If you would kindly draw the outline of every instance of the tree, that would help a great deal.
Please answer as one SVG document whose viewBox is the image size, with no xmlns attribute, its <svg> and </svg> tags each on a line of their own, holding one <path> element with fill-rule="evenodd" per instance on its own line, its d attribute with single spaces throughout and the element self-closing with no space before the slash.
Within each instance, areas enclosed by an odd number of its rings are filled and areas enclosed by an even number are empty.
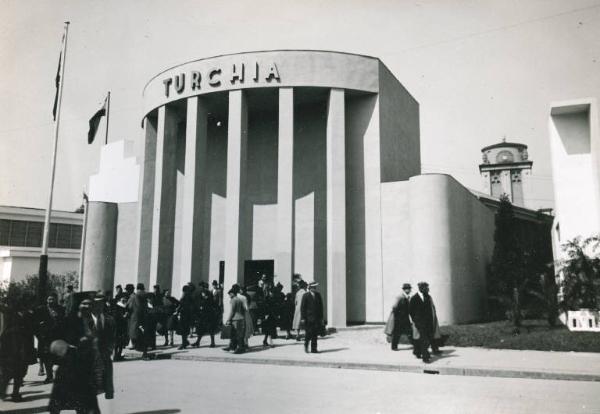
<svg viewBox="0 0 600 414">
<path fill-rule="evenodd" d="M 491 314 L 493 318 L 507 315 L 514 325 L 517 333 L 521 325 L 522 310 L 527 294 L 531 291 L 539 290 L 539 279 L 536 280 L 534 269 L 537 265 L 536 260 L 537 255 L 534 249 L 525 249 L 519 237 L 519 230 L 518 223 L 514 216 L 513 207 L 507 196 L 503 195 L 500 199 L 500 205 L 495 218 L 494 249 L 489 271 L 488 290 Z"/>
<path fill-rule="evenodd" d="M 10 292 L 10 293 L 19 297 L 35 298 L 37 295 L 38 279 L 38 275 L 29 275 L 24 280 L 17 282 L 5 283 L 0 286 L 0 302 L 5 304 Z M 77 272 L 68 272 L 65 274 L 48 274 L 48 293 L 56 293 L 59 298 L 62 298 L 66 292 L 66 285 L 72 285 L 76 291 L 78 287 L 78 277 Z M 34 299 L 30 303 L 35 304 Z"/>
<path fill-rule="evenodd" d="M 562 293 L 562 299 L 559 305 L 563 311 L 585 309 L 597 309 L 600 302 L 598 296 L 600 292 L 600 258 L 598 255 L 598 249 L 600 242 L 600 236 L 594 236 L 582 240 L 580 236 L 569 241 L 562 246 L 563 251 L 565 251 L 567 258 L 559 262 L 559 271 L 562 277 L 561 283 Z"/>
</svg>

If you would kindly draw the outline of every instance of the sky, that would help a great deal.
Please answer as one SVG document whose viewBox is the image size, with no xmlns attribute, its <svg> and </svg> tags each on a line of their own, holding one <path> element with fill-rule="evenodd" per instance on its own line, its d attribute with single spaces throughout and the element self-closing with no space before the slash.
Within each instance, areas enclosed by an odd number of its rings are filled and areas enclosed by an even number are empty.
<svg viewBox="0 0 600 414">
<path fill-rule="evenodd" d="M 90 175 L 98 171 L 101 138 L 87 145 L 88 120 L 100 107 L 108 90 L 112 91 L 109 141 L 135 140 L 137 152 L 141 146 L 142 90 L 148 79 L 165 69 L 190 60 L 222 54 L 271 49 L 320 49 L 378 56 L 420 104 L 422 172 L 448 172 L 468 188 L 483 190 L 478 168 L 482 147 L 502 141 L 526 143 L 532 162 L 533 190 L 526 198 L 535 208 L 553 207 L 552 176 L 548 138 L 548 118 L 551 101 L 600 96 L 600 0 L 436 0 L 408 1 L 308 0 L 283 2 L 279 0 L 228 1 L 88 1 L 0 0 L 0 13 L 4 19 L 0 31 L 0 205 L 46 208 L 47 204 L 53 136 L 52 105 L 55 92 L 54 85 L 64 21 L 70 21 L 53 209 L 73 210 L 79 206 Z M 104 137 L 104 120 L 97 135 Z"/>
</svg>

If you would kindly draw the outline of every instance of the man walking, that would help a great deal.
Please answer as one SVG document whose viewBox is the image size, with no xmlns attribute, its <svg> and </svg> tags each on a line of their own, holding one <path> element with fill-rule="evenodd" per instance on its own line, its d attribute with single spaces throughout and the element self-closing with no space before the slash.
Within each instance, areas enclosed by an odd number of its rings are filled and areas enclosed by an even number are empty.
<svg viewBox="0 0 600 414">
<path fill-rule="evenodd" d="M 53 359 L 50 354 L 50 346 L 53 341 L 57 339 L 62 339 L 65 333 L 65 311 L 63 307 L 58 304 L 57 295 L 53 292 L 47 296 L 46 305 L 38 307 L 35 313 L 36 327 L 36 335 L 38 339 L 38 353 L 45 369 L 46 375 L 45 383 L 51 383 L 53 380 Z"/>
<path fill-rule="evenodd" d="M 398 350 L 398 345 L 401 335 L 406 335 L 411 343 L 413 342 L 412 328 L 410 318 L 409 306 L 410 302 L 410 295 L 412 287 L 409 283 L 404 283 L 402 287 L 403 291 L 397 299 L 395 304 L 392 309 L 393 321 L 391 335 L 391 349 L 394 351 Z M 416 354 L 416 349 L 412 352 Z"/>
<path fill-rule="evenodd" d="M 417 358 L 422 358 L 424 362 L 430 362 L 430 355 L 428 349 L 430 345 L 434 354 L 441 353 L 433 339 L 441 337 L 436 313 L 432 298 L 429 294 L 429 284 L 421 281 L 418 285 L 419 292 L 411 297 L 410 304 L 410 315 L 414 323 L 416 330 L 414 337 L 416 354 Z"/>
<path fill-rule="evenodd" d="M 304 344 L 305 352 L 308 353 L 309 351 L 308 346 L 310 341 L 311 348 L 310 352 L 314 353 L 318 353 L 317 346 L 317 337 L 322 328 L 323 314 L 323 304 L 321 296 L 317 290 L 318 283 L 313 281 L 308 285 L 309 291 L 302 296 L 301 309 L 301 319 L 304 324 L 306 333 Z"/>
<path fill-rule="evenodd" d="M 232 327 L 230 342 L 229 346 L 223 350 L 228 351 L 234 351 L 235 354 L 240 354 L 244 352 L 245 348 L 245 328 L 246 310 L 243 301 L 239 296 L 240 288 L 236 283 L 228 293 L 230 297 L 230 312 L 226 324 Z"/>
</svg>

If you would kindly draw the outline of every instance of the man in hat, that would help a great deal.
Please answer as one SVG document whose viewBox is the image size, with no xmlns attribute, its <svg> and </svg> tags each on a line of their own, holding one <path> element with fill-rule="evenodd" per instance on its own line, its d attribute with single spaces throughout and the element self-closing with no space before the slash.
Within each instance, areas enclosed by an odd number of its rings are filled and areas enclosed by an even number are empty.
<svg viewBox="0 0 600 414">
<path fill-rule="evenodd" d="M 92 315 L 93 301 L 89 297 L 85 297 L 78 306 L 78 312 L 68 319 L 65 341 L 60 340 L 53 342 L 51 349 L 53 355 L 61 360 L 52 389 L 48 409 L 51 414 L 56 414 L 64 410 L 75 410 L 79 413 L 100 414 L 96 395 L 98 390 L 96 386 L 97 373 L 96 369 L 97 353 L 97 338 L 96 323 Z"/>
<path fill-rule="evenodd" d="M 148 344 L 144 334 L 147 315 L 147 300 L 145 291 L 145 287 L 143 283 L 138 283 L 136 293 L 131 295 L 127 303 L 127 311 L 129 316 L 128 331 L 130 337 L 135 348 L 143 353 L 142 358 L 147 360 L 148 356 L 147 351 Z"/>
<path fill-rule="evenodd" d="M 230 312 L 226 324 L 231 325 L 232 329 L 229 347 L 223 349 L 226 351 L 233 351 L 237 354 L 242 354 L 245 350 L 245 328 L 246 313 L 247 311 L 239 294 L 240 288 L 236 283 L 228 293 L 230 298 Z"/>
<path fill-rule="evenodd" d="M 419 292 L 411 297 L 409 307 L 410 311 L 410 315 L 414 323 L 416 329 L 414 335 L 416 354 L 417 358 L 422 358 L 424 362 L 430 362 L 430 355 L 428 349 L 430 345 L 434 354 L 441 353 L 433 339 L 441 337 L 436 313 L 432 298 L 429 294 L 429 284 L 421 281 L 418 285 Z"/>
<path fill-rule="evenodd" d="M 56 293 L 52 292 L 47 296 L 46 304 L 37 308 L 35 314 L 36 334 L 38 341 L 38 352 L 45 369 L 46 375 L 45 383 L 51 383 L 53 380 L 53 364 L 49 349 L 51 344 L 54 340 L 63 338 L 65 331 L 65 309 L 59 305 Z"/>
<path fill-rule="evenodd" d="M 94 322 L 94 333 L 97 342 L 95 347 L 100 357 L 95 359 L 96 387 L 98 392 L 104 392 L 106 399 L 111 399 L 114 397 L 113 374 L 113 368 L 111 356 L 115 346 L 116 331 L 115 320 L 105 312 L 106 308 L 106 296 L 99 291 L 95 296 L 91 311 L 91 316 Z"/>
<path fill-rule="evenodd" d="M 393 319 L 393 326 L 391 334 L 391 349 L 394 351 L 398 350 L 398 345 L 401 335 L 406 335 L 412 344 L 412 327 L 410 319 L 409 305 L 410 301 L 410 295 L 412 287 L 409 283 L 404 283 L 402 287 L 402 292 L 398 297 L 392 309 Z M 413 350 L 414 354 L 417 351 Z"/>
<path fill-rule="evenodd" d="M 306 334 L 305 333 L 304 349 L 307 354 L 309 351 L 308 346 L 310 341 L 311 348 L 309 352 L 318 353 L 317 346 L 317 338 L 322 329 L 323 319 L 323 304 L 321 296 L 317 290 L 318 282 L 313 281 L 308 284 L 309 291 L 302 296 L 301 307 L 301 321 L 304 325 Z"/>
</svg>

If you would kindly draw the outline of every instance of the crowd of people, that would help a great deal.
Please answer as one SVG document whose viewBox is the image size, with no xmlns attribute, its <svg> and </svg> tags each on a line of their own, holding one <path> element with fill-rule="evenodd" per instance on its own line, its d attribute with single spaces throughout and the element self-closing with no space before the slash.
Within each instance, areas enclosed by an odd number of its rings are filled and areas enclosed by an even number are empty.
<svg viewBox="0 0 600 414">
<path fill-rule="evenodd" d="M 324 333 L 322 300 L 315 282 L 307 283 L 298 275 L 294 275 L 291 292 L 284 294 L 282 284 L 274 285 L 264 274 L 256 285 L 245 287 L 235 284 L 228 290 L 230 310 L 224 319 L 223 287 L 217 282 L 184 285 L 179 300 L 156 284 L 149 293 L 142 283 L 115 286 L 114 292 L 75 292 L 71 285 L 60 300 L 56 293 L 49 293 L 43 306 L 33 307 L 34 298 L 9 293 L 6 303 L 0 307 L 0 397 L 5 399 L 8 382 L 13 380 L 12 401 L 21 401 L 20 389 L 29 365 L 39 363 L 39 376 L 45 376 L 44 383 L 53 383 L 49 407 L 51 413 L 74 409 L 79 413 L 99 413 L 97 395 L 104 394 L 107 399 L 113 398 L 112 363 L 123 359 L 123 352 L 126 347 L 140 351 L 143 359 L 150 359 L 149 351 L 157 348 L 157 338 L 164 338 L 163 346 L 174 346 L 174 334 L 181 336 L 180 348 L 199 347 L 203 338 L 210 337 L 209 347 L 215 347 L 215 334 L 231 340 L 224 350 L 243 354 L 248 348 L 248 340 L 252 335 L 263 334 L 263 347 L 272 347 L 279 330 L 286 333 L 285 339 L 301 341 L 304 329 L 305 351 L 317 352 L 317 336 Z M 191 344 L 189 339 L 194 334 L 197 339 Z"/>
<path fill-rule="evenodd" d="M 151 292 L 146 292 L 144 284 L 117 286 L 114 292 L 74 292 L 72 285 L 60 301 L 55 293 L 49 293 L 43 306 L 31 307 L 35 301 L 24 294 L 8 296 L 0 306 L 0 398 L 5 398 L 9 381 L 13 379 L 12 402 L 21 401 L 20 390 L 29 365 L 39 363 L 39 376 L 45 376 L 44 383 L 53 383 L 49 407 L 50 413 L 58 413 L 62 410 L 75 410 L 79 413 L 99 413 L 97 395 L 104 394 L 107 399 L 113 398 L 112 362 L 123 360 L 123 350 L 128 346 L 141 352 L 143 359 L 149 359 L 149 351 L 157 348 L 157 338 L 164 338 L 163 346 L 174 346 L 174 334 L 181 336 L 180 348 L 199 347 L 203 338 L 210 337 L 209 347 L 215 347 L 215 335 L 219 334 L 230 343 L 222 350 L 239 354 L 248 351 L 248 339 L 253 335 L 264 334 L 263 347 L 272 347 L 279 330 L 286 333 L 286 340 L 304 341 L 304 352 L 318 353 L 317 338 L 325 333 L 323 302 L 316 282 L 306 283 L 299 275 L 294 275 L 291 292 L 284 293 L 282 284 L 274 284 L 264 275 L 256 285 L 246 287 L 234 284 L 228 292 L 230 306 L 225 316 L 223 288 L 218 282 L 184 285 L 179 300 L 156 284 Z M 405 282 L 403 292 L 396 300 L 385 328 L 392 350 L 397 350 L 401 335 L 405 335 L 413 345 L 413 354 L 425 362 L 430 362 L 429 347 L 435 355 L 439 353 L 440 333 L 435 307 L 426 282 L 420 282 L 417 293 L 411 295 L 412 286 Z M 195 342 L 188 341 L 193 333 L 196 338 Z"/>
</svg>

